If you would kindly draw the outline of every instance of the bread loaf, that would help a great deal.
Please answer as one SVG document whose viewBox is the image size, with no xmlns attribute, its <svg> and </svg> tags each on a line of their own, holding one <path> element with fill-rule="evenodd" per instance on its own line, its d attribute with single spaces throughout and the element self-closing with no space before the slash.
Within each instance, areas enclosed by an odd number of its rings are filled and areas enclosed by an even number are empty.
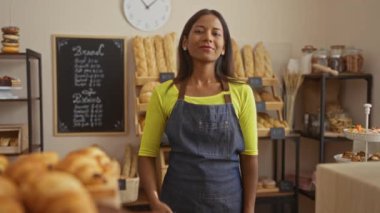
<svg viewBox="0 0 380 213">
<path fill-rule="evenodd" d="M 148 76 L 147 59 L 145 54 L 145 50 L 144 45 L 143 38 L 139 36 L 136 36 L 133 40 L 133 49 L 136 67 L 136 70 L 137 76 L 141 77 L 145 77 Z"/>
<path fill-rule="evenodd" d="M 145 37 L 144 40 L 144 45 L 146 53 L 147 64 L 148 76 L 157 77 L 159 75 L 156 62 L 155 53 L 154 42 L 152 37 Z"/>
<path fill-rule="evenodd" d="M 132 153 L 133 151 L 131 145 L 127 145 L 125 149 L 124 162 L 125 160 L 122 172 L 122 176 L 128 177 L 130 173 L 132 160 Z"/>
<path fill-rule="evenodd" d="M 254 64 L 253 47 L 250 45 L 244 45 L 242 49 L 243 55 L 244 66 L 247 77 L 253 77 L 254 75 Z"/>
<path fill-rule="evenodd" d="M 240 78 L 246 77 L 245 76 L 245 74 L 242 59 L 238 44 L 237 43 L 234 39 L 231 39 L 232 45 L 233 61 L 234 67 L 234 71 L 235 77 Z"/>
<path fill-rule="evenodd" d="M 164 37 L 164 51 L 165 59 L 167 67 L 167 71 L 170 72 L 176 72 L 175 47 L 174 46 L 175 33 L 170 33 L 172 34 L 166 34 Z"/>
<path fill-rule="evenodd" d="M 271 57 L 269 53 L 266 49 L 263 43 L 264 42 L 258 42 L 255 48 L 255 57 L 254 55 L 255 61 L 255 76 L 262 77 L 272 77 L 273 75 L 273 69 L 272 64 Z"/>
<path fill-rule="evenodd" d="M 164 50 L 164 46 L 163 39 L 161 36 L 157 35 L 153 37 L 154 38 L 155 54 L 157 67 L 159 72 L 168 72 L 167 63 L 166 65 Z"/>
</svg>

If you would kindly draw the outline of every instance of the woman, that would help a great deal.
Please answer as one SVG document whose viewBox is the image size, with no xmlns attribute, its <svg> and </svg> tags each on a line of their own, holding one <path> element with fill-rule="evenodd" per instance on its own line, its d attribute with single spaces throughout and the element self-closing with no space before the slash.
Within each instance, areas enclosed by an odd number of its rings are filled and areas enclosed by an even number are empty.
<svg viewBox="0 0 380 213">
<path fill-rule="evenodd" d="M 186 24 L 181 35 L 178 49 L 179 57 L 179 69 L 177 77 L 156 87 L 149 103 L 139 155 L 139 172 L 142 184 L 149 200 L 151 207 L 154 212 L 198 213 L 223 212 L 235 213 L 240 212 L 254 212 L 256 186 L 258 177 L 257 150 L 256 108 L 252 90 L 249 86 L 233 79 L 231 42 L 228 27 L 220 13 L 214 10 L 203 9 L 199 11 L 190 18 Z M 164 131 L 167 134 L 171 149 L 169 160 L 169 167 L 163 183 L 160 196 L 158 196 L 155 178 L 155 158 L 158 154 L 161 137 Z"/>
</svg>

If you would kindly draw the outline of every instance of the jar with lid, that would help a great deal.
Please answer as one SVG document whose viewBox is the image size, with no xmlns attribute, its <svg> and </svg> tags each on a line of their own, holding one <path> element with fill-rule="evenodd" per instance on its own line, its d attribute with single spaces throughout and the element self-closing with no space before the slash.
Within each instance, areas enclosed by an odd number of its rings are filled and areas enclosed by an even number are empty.
<svg viewBox="0 0 380 213">
<path fill-rule="evenodd" d="M 337 72 L 341 72 L 345 71 L 345 64 L 343 54 L 345 47 L 344 45 L 332 45 L 330 48 L 330 56 L 328 60 L 328 66 L 332 69 L 339 71 Z"/>
<path fill-rule="evenodd" d="M 328 66 L 328 50 L 323 48 L 321 48 L 314 52 L 312 58 L 312 64 L 318 64 L 326 66 Z M 312 72 L 318 72 L 318 70 L 314 68 L 313 67 Z"/>
<path fill-rule="evenodd" d="M 313 52 L 317 49 L 311 45 L 306 45 L 300 50 L 302 51 L 301 64 L 301 70 L 303 74 L 310 74 L 311 72 L 311 61 L 313 54 Z"/>
<path fill-rule="evenodd" d="M 360 72 L 364 71 L 362 69 L 364 60 L 361 49 L 353 48 L 347 48 L 344 54 L 344 56 L 346 67 L 346 71 L 349 72 Z"/>
</svg>

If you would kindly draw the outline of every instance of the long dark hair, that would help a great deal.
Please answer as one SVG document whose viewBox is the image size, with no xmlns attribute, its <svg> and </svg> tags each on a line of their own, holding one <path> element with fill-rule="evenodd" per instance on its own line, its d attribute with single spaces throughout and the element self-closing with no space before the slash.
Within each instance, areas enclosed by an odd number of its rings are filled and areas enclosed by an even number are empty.
<svg viewBox="0 0 380 213">
<path fill-rule="evenodd" d="M 187 80 L 191 75 L 193 71 L 193 66 L 192 59 L 188 51 L 183 50 L 182 46 L 184 39 L 189 37 L 190 32 L 194 24 L 197 20 L 203 16 L 208 15 L 213 15 L 218 18 L 222 25 L 223 29 L 224 40 L 225 46 L 225 50 L 224 54 L 219 57 L 216 62 L 215 69 L 216 78 L 220 81 L 228 81 L 234 78 L 233 75 L 232 52 L 231 36 L 226 22 L 222 15 L 218 11 L 214 10 L 206 9 L 202 9 L 193 15 L 187 22 L 184 27 L 179 41 L 178 50 L 178 63 L 179 61 L 178 69 L 178 73 L 176 77 L 173 82 L 175 84 Z"/>
</svg>

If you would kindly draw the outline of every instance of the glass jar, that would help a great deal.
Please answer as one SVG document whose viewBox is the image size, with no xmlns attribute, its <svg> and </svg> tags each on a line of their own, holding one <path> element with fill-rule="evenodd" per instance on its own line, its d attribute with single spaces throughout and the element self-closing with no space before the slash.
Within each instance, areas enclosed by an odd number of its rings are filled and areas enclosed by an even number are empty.
<svg viewBox="0 0 380 213">
<path fill-rule="evenodd" d="M 324 66 L 328 66 L 328 50 L 323 48 L 321 48 L 314 52 L 312 58 L 312 64 L 319 64 Z M 312 72 L 318 72 L 318 70 L 314 68 L 312 68 Z"/>
<path fill-rule="evenodd" d="M 339 71 L 337 72 L 341 72 L 345 71 L 345 64 L 343 54 L 345 47 L 344 45 L 334 45 L 330 47 L 330 56 L 328 60 L 328 66 L 332 69 Z"/>
<path fill-rule="evenodd" d="M 313 52 L 317 49 L 311 45 L 306 45 L 301 49 L 302 51 L 302 55 L 300 63 L 301 65 L 301 70 L 303 74 L 310 74 L 311 72 L 311 63 Z"/>
<path fill-rule="evenodd" d="M 362 50 L 354 48 L 349 48 L 345 51 L 344 58 L 345 58 L 346 70 L 348 72 L 363 72 L 362 68 L 363 68 L 364 59 L 362 55 Z"/>
</svg>

